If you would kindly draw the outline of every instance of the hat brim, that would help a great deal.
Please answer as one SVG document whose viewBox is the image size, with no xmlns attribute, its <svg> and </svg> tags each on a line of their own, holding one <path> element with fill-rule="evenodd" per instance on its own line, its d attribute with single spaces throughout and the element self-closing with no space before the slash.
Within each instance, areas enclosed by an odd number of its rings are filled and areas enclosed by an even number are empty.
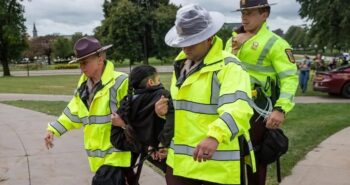
<svg viewBox="0 0 350 185">
<path fill-rule="evenodd" d="M 77 58 L 67 63 L 69 64 L 76 63 L 83 59 L 98 53 L 105 51 L 113 46 L 111 43 L 110 45 L 104 46 L 97 50 L 93 52 L 79 58 Z"/>
<path fill-rule="evenodd" d="M 176 30 L 176 26 L 173 26 L 168 32 L 165 37 L 165 43 L 170 46 L 173 47 L 177 47 L 182 48 L 180 47 L 185 47 L 197 44 L 209 38 L 217 33 L 221 28 L 224 24 L 225 20 L 225 18 L 221 13 L 215 12 L 209 12 L 209 13 L 212 18 L 212 22 L 211 26 L 204 30 L 196 34 L 188 36 L 182 36 L 178 35 Z"/>
<path fill-rule="evenodd" d="M 254 9 L 262 8 L 272 6 L 278 4 L 276 3 L 272 3 L 268 4 L 261 5 L 250 7 L 237 9 L 232 12 L 237 12 L 245 10 Z"/>
</svg>

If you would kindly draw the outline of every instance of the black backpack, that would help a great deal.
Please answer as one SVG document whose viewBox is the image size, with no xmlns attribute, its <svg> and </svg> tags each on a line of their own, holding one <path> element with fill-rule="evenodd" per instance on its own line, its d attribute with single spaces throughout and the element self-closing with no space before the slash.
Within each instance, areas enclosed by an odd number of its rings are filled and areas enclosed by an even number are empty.
<svg viewBox="0 0 350 185">
<path fill-rule="evenodd" d="M 287 135 L 286 137 L 281 129 L 268 129 L 265 134 L 262 142 L 261 145 L 255 147 L 256 155 L 257 153 L 257 158 L 260 162 L 265 164 L 269 164 L 276 161 L 284 154 L 288 151 L 289 139 L 288 141 Z"/>
<path fill-rule="evenodd" d="M 266 164 L 270 164 L 276 161 L 277 178 L 278 182 L 281 182 L 280 163 L 279 158 L 288 151 L 289 143 L 288 137 L 285 135 L 281 129 L 268 129 L 265 134 L 262 143 L 259 145 L 254 147 L 254 148 L 256 155 L 257 160 L 262 163 Z"/>
</svg>

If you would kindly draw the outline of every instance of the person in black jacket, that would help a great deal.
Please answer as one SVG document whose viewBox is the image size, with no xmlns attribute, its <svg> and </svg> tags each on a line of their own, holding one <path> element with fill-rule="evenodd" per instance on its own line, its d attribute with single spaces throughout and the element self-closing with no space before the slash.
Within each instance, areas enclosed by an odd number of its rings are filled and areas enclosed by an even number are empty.
<svg viewBox="0 0 350 185">
<path fill-rule="evenodd" d="M 134 68 L 131 72 L 129 78 L 129 84 L 128 95 L 121 101 L 121 105 L 117 112 L 112 114 L 112 119 L 111 142 L 114 147 L 121 150 L 129 150 L 134 153 L 132 161 L 134 164 L 139 154 L 149 155 L 152 151 L 151 155 L 153 159 L 152 163 L 156 163 L 155 165 L 165 171 L 165 165 L 164 161 L 157 163 L 156 160 L 160 161 L 165 158 L 167 152 L 165 148 L 168 147 L 173 136 L 174 124 L 174 110 L 171 101 L 169 101 L 169 109 L 167 115 L 164 117 L 158 116 L 155 111 L 155 103 L 161 98 L 166 98 L 170 99 L 170 92 L 165 89 L 160 82 L 160 77 L 155 68 L 148 65 L 141 65 Z"/>
</svg>

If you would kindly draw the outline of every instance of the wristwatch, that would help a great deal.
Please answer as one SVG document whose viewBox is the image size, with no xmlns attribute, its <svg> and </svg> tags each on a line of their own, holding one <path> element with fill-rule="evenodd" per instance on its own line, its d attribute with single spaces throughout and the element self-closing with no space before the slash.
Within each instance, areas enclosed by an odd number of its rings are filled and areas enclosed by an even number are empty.
<svg viewBox="0 0 350 185">
<path fill-rule="evenodd" d="M 285 114 L 285 111 L 279 106 L 277 106 L 272 109 L 275 110 L 284 114 Z"/>
</svg>

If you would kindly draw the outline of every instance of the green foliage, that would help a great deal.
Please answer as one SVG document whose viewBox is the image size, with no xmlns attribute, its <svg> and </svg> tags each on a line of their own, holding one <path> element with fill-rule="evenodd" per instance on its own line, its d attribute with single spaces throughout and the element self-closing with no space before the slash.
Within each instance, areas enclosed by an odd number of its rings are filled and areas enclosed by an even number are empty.
<svg viewBox="0 0 350 185">
<path fill-rule="evenodd" d="M 311 21 L 310 37 L 316 39 L 319 46 L 328 46 L 328 48 L 332 48 L 335 46 L 338 48 L 349 49 L 350 36 L 349 32 L 350 28 L 350 19 L 349 0 L 331 0 L 333 1 L 325 0 L 297 0 L 301 5 L 301 9 L 298 11 L 302 18 L 305 18 Z"/>
<path fill-rule="evenodd" d="M 77 32 L 73 34 L 71 40 L 72 46 L 74 46 L 74 45 L 76 42 L 77 41 L 81 38 L 85 36 L 80 32 Z M 73 47 L 71 48 L 73 49 Z"/>
<path fill-rule="evenodd" d="M 223 41 L 223 43 L 225 43 L 229 40 L 228 39 L 232 37 L 232 30 L 227 28 L 222 28 L 217 34 Z"/>
<path fill-rule="evenodd" d="M 54 41 L 53 44 L 53 50 L 55 57 L 66 58 L 70 57 L 74 54 L 73 51 L 73 45 L 72 41 L 68 39 L 63 37 L 60 37 Z"/>
<path fill-rule="evenodd" d="M 22 5 L 19 1 L 15 0 L 1 0 L 0 3 L 0 60 L 1 64 L 2 62 L 4 72 L 4 76 L 10 76 L 10 72 L 8 64 L 11 59 L 17 59 L 26 47 L 27 47 L 26 42 L 26 28 L 24 24 L 25 20 L 24 15 L 23 17 L 24 10 Z"/>
<path fill-rule="evenodd" d="M 143 61 L 148 64 L 148 57 L 156 57 L 160 59 L 166 60 L 170 55 L 172 58 L 177 51 L 166 46 L 165 47 L 164 38 L 165 34 L 173 25 L 175 18 L 177 7 L 173 5 L 169 5 L 169 0 L 155 1 L 147 0 L 143 1 L 133 0 L 115 0 L 109 1 L 105 0 L 103 7 L 105 18 L 102 22 L 102 25 L 95 29 L 95 35 L 105 44 L 113 44 L 114 47 L 108 52 L 108 56 L 118 61 L 123 61 L 128 58 L 131 62 L 131 63 Z"/>
<path fill-rule="evenodd" d="M 54 67 L 54 69 L 76 69 L 80 68 L 79 64 L 56 64 Z"/>
<path fill-rule="evenodd" d="M 309 45 L 309 42 L 307 30 L 304 28 L 296 26 L 291 26 L 287 31 L 284 37 L 289 43 L 292 47 L 304 47 Z"/>
</svg>

